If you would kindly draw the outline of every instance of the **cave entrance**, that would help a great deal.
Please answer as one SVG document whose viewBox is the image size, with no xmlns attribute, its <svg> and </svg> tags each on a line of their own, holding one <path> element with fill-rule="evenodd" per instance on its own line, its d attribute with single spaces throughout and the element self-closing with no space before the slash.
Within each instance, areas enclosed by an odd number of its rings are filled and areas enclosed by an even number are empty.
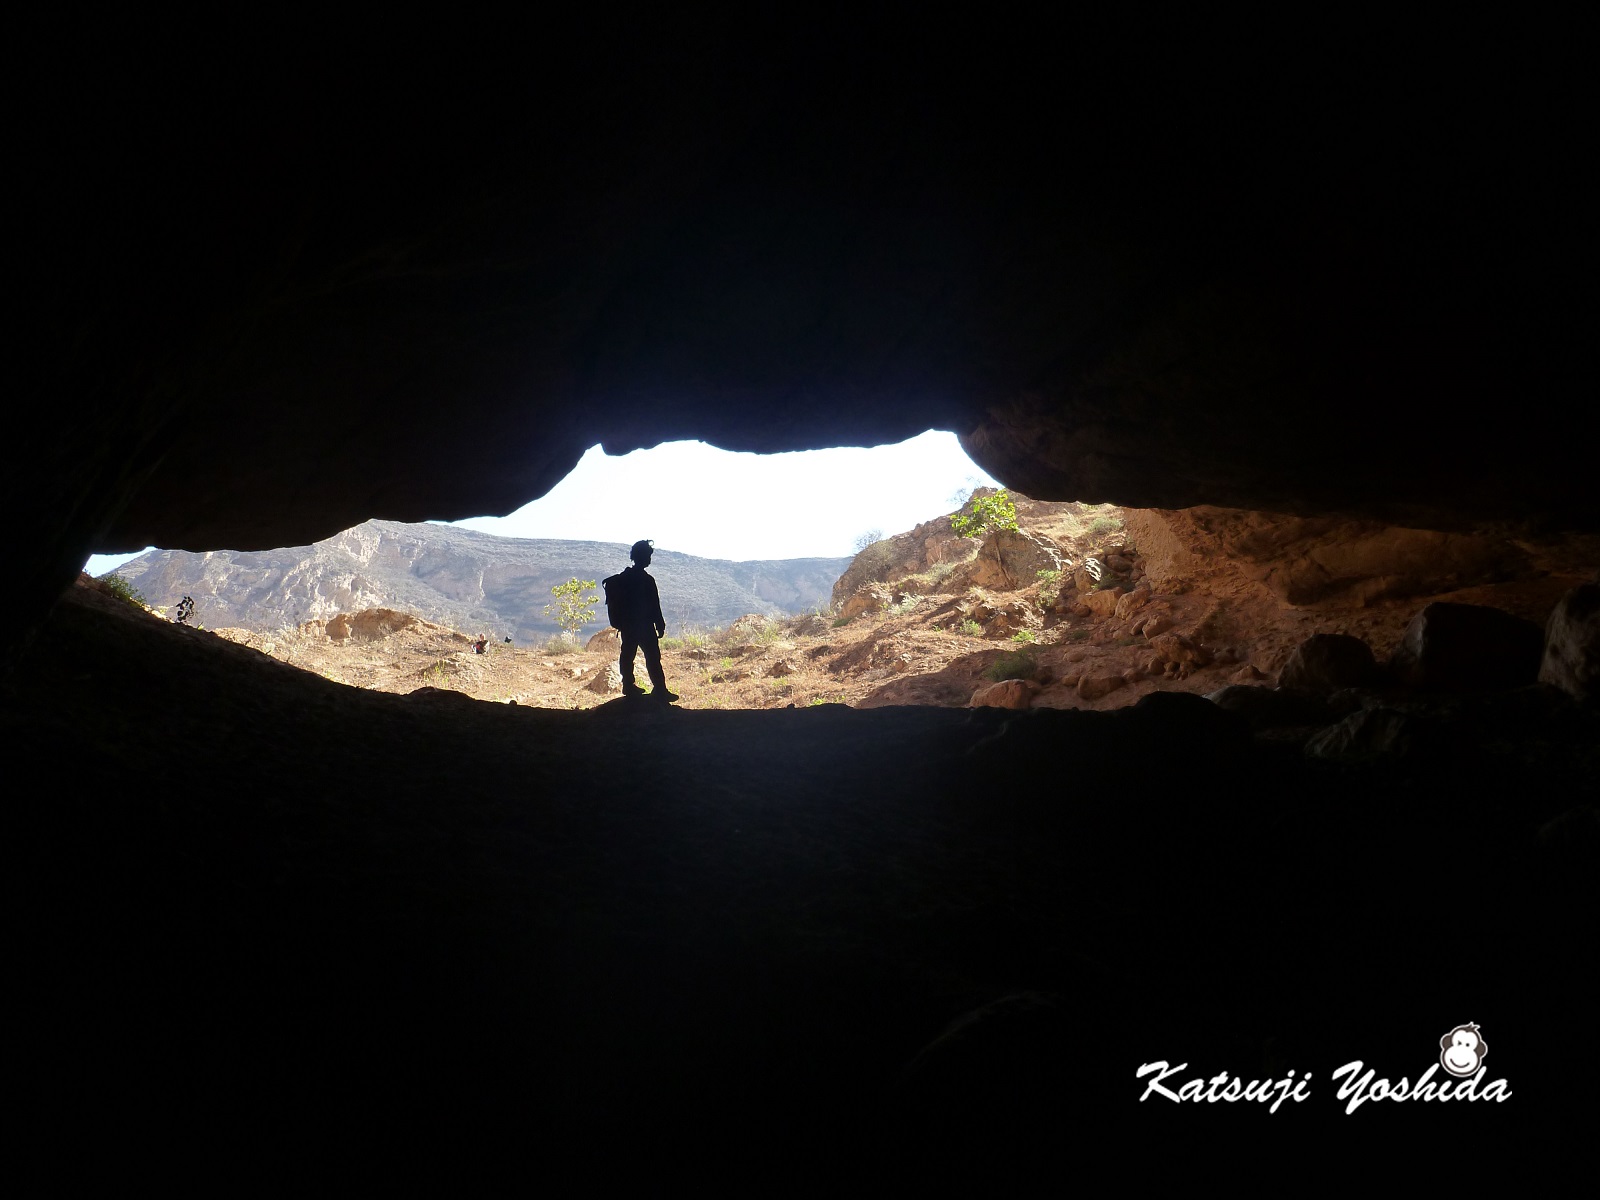
<svg viewBox="0 0 1600 1200">
<path fill-rule="evenodd" d="M 684 708 L 761 709 L 833 704 L 966 706 L 976 685 L 1030 669 L 1043 678 L 1050 596 L 1064 559 L 1039 564 L 993 550 L 992 540 L 952 519 L 991 499 L 1051 546 L 1057 517 L 1079 529 L 1114 522 L 1092 506 L 1044 503 L 1006 493 L 967 456 L 952 433 L 931 430 L 897 444 L 759 455 L 729 452 L 700 442 L 675 442 L 614 457 L 594 446 L 550 493 L 509 515 L 417 524 L 370 519 L 314 544 L 269 551 L 147 551 L 114 568 L 135 594 L 168 619 L 192 607 L 188 622 L 343 684 L 405 694 L 427 687 L 542 708 L 593 708 L 621 693 L 620 636 L 608 623 L 599 582 L 626 567 L 632 543 L 651 539 L 666 631 L 661 643 L 668 677 Z"/>
</svg>

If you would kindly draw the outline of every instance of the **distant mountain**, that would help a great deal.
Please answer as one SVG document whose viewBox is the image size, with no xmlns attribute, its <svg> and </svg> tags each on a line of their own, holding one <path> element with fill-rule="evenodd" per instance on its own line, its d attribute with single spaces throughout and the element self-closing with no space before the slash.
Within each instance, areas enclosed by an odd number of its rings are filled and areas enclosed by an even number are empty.
<svg viewBox="0 0 1600 1200">
<path fill-rule="evenodd" d="M 543 613 L 552 587 L 573 577 L 597 581 L 628 566 L 628 546 L 601 542 L 509 538 L 446 526 L 373 520 L 309 546 L 254 552 L 150 551 L 114 571 L 135 585 L 152 605 L 173 605 L 186 594 L 195 598 L 195 621 L 210 628 L 237 627 L 265 632 L 375 606 L 395 608 L 465 632 L 484 632 L 525 642 L 545 639 L 558 629 Z M 833 584 L 852 561 L 845 557 L 728 562 L 657 550 L 650 570 L 658 582 L 669 633 L 687 626 L 718 626 L 747 613 L 797 613 L 828 602 Z M 606 624 L 603 605 L 597 609 L 597 628 Z"/>
</svg>

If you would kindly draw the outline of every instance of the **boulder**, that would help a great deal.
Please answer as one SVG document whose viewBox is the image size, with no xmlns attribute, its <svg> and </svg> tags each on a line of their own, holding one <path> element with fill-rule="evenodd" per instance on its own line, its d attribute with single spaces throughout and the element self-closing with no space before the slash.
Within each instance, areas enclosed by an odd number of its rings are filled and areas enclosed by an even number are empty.
<svg viewBox="0 0 1600 1200">
<path fill-rule="evenodd" d="M 1280 686 L 1318 691 L 1330 691 L 1347 687 L 1367 687 L 1377 681 L 1379 668 L 1369 645 L 1361 638 L 1340 634 L 1320 633 L 1307 638 L 1294 649 L 1280 674 Z"/>
<path fill-rule="evenodd" d="M 587 685 L 589 690 L 603 695 L 617 693 L 622 690 L 622 677 L 619 669 L 616 665 L 608 664 L 603 669 L 597 672 Z"/>
<path fill-rule="evenodd" d="M 1539 681 L 1556 687 L 1583 702 L 1600 696 L 1600 584 L 1588 583 L 1568 591 L 1557 604 L 1547 621 L 1542 659 L 1538 675 Z"/>
<path fill-rule="evenodd" d="M 772 677 L 779 678 L 792 674 L 799 669 L 797 664 L 789 658 L 779 658 L 767 666 L 767 674 Z"/>
<path fill-rule="evenodd" d="M 1022 530 L 999 530 L 984 536 L 975 559 L 955 572 L 970 586 L 1006 590 L 1032 584 L 1037 580 L 1039 570 L 1061 570 L 1061 556 L 1059 548 L 1045 539 Z"/>
<path fill-rule="evenodd" d="M 1004 635 L 1023 629 L 1036 629 L 1042 625 L 1042 618 L 1029 604 L 1018 602 L 994 607 L 987 618 L 979 618 L 981 622 L 987 625 L 991 634 Z"/>
<path fill-rule="evenodd" d="M 1086 608 L 1095 619 L 1105 619 L 1116 614 L 1118 602 L 1123 593 L 1121 588 L 1113 588 L 1098 589 L 1085 593 L 1080 598 L 1080 605 Z"/>
<path fill-rule="evenodd" d="M 1007 680 L 979 687 L 973 695 L 968 707 L 990 707 L 1012 709 L 1026 709 L 1031 706 L 1034 688 L 1030 682 L 1022 680 Z"/>
<path fill-rule="evenodd" d="M 621 631 L 609 626 L 594 635 L 585 644 L 585 652 L 601 652 L 620 655 L 621 643 Z"/>
<path fill-rule="evenodd" d="M 1097 700 L 1124 686 L 1126 682 L 1120 674 L 1085 674 L 1078 679 L 1076 691 L 1080 699 L 1087 701 Z"/>
<path fill-rule="evenodd" d="M 1141 632 L 1147 640 L 1151 640 L 1160 635 L 1168 632 L 1175 627 L 1175 622 L 1169 614 L 1157 613 L 1146 618 L 1134 632 Z"/>
<path fill-rule="evenodd" d="M 1183 635 L 1175 633 L 1164 633 L 1150 640 L 1150 647 L 1164 664 L 1165 673 L 1176 678 L 1185 678 L 1193 669 L 1210 664 L 1210 657 L 1204 648 Z"/>
<path fill-rule="evenodd" d="M 1152 590 L 1148 584 L 1141 584 L 1118 598 L 1114 611 L 1116 618 L 1120 620 L 1126 619 L 1150 601 L 1152 594 Z"/>
<path fill-rule="evenodd" d="M 433 686 L 424 686 L 405 693 L 408 698 L 445 704 L 464 708 L 481 702 L 463 692 L 452 689 Z"/>
<path fill-rule="evenodd" d="M 416 616 L 381 607 L 368 609 L 353 613 L 339 613 L 327 622 L 326 635 L 330 640 L 340 641 L 351 639 L 360 642 L 378 641 L 396 633 L 422 624 Z"/>
<path fill-rule="evenodd" d="M 1539 676 L 1544 648 L 1544 632 L 1537 624 L 1495 608 L 1438 601 L 1428 605 L 1412 619 L 1388 664 L 1396 680 L 1415 688 L 1467 690 L 1513 688 L 1535 683 Z"/>
<path fill-rule="evenodd" d="M 1208 702 L 1205 697 L 1187 692 L 1157 690 L 1142 697 L 1127 712 L 1144 728 L 1161 732 L 1146 736 L 1148 745 L 1161 745 L 1176 761 L 1198 764 L 1216 761 L 1249 740 L 1248 727 L 1238 716 Z"/>
<path fill-rule="evenodd" d="M 1393 708 L 1376 707 L 1361 710 L 1313 736 L 1305 745 L 1304 752 L 1313 758 L 1354 763 L 1366 763 L 1405 756 L 1410 752 L 1419 732 L 1419 719 L 1412 714 Z"/>
<path fill-rule="evenodd" d="M 889 589 L 879 584 L 867 584 L 860 588 L 846 599 L 840 609 L 840 617 L 844 620 L 851 620 L 857 616 L 882 610 L 892 602 L 892 595 Z"/>
<path fill-rule="evenodd" d="M 1329 724 L 1335 718 L 1328 705 L 1318 695 L 1287 689 L 1231 684 L 1206 695 L 1207 699 L 1225 711 L 1237 714 L 1253 731 Z"/>
</svg>

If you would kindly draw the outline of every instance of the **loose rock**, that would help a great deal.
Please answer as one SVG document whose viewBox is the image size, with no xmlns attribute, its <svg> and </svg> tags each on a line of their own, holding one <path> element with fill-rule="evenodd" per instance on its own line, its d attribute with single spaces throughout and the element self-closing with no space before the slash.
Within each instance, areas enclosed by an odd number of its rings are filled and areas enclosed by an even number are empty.
<svg viewBox="0 0 1600 1200">
<path fill-rule="evenodd" d="M 1545 643 L 1538 679 L 1559 688 L 1580 701 L 1590 700 L 1600 696 L 1600 584 L 1589 583 L 1575 588 L 1565 594 L 1550 615 L 1546 626 Z"/>
<path fill-rule="evenodd" d="M 1390 671 L 1399 681 L 1416 688 L 1461 689 L 1515 688 L 1537 682 L 1544 650 L 1544 633 L 1538 625 L 1495 608 L 1476 605 L 1438 602 L 1427 605 L 1410 623 L 1389 662 Z"/>
<path fill-rule="evenodd" d="M 1117 619 L 1126 619 L 1149 601 L 1152 595 L 1152 589 L 1147 585 L 1141 584 L 1119 598 L 1116 604 L 1114 612 Z"/>
<path fill-rule="evenodd" d="M 1101 619 L 1113 616 L 1116 612 L 1119 599 L 1122 595 L 1122 589 L 1114 587 L 1113 588 L 1099 589 L 1083 594 L 1080 602 L 1094 618 Z"/>
<path fill-rule="evenodd" d="M 1034 687 L 1026 680 L 1007 680 L 978 688 L 973 695 L 968 707 L 990 707 L 1012 709 L 1025 709 L 1031 706 Z"/>
<path fill-rule="evenodd" d="M 1170 633 L 1160 635 L 1150 641 L 1150 647 L 1166 666 L 1166 673 L 1179 679 L 1184 678 L 1196 668 L 1208 665 L 1210 657 L 1203 647 L 1181 634 Z"/>
<path fill-rule="evenodd" d="M 1280 674 L 1280 685 L 1287 687 L 1326 691 L 1347 687 L 1366 687 L 1375 682 L 1379 670 L 1370 646 L 1360 638 L 1339 634 L 1318 633 L 1308 638 L 1296 647 Z"/>
<path fill-rule="evenodd" d="M 587 642 L 585 646 L 585 652 L 604 652 L 616 654 L 620 654 L 621 644 L 621 634 L 620 630 L 608 627 L 593 635 Z"/>
<path fill-rule="evenodd" d="M 1114 674 L 1100 675 L 1085 674 L 1079 679 L 1076 690 L 1079 697 L 1087 702 L 1099 699 L 1124 686 L 1126 682 L 1122 676 Z"/>
<path fill-rule="evenodd" d="M 888 588 L 875 584 L 867 584 L 846 599 L 840 611 L 840 617 L 846 621 L 863 614 L 880 611 L 892 602 L 892 596 Z"/>
</svg>

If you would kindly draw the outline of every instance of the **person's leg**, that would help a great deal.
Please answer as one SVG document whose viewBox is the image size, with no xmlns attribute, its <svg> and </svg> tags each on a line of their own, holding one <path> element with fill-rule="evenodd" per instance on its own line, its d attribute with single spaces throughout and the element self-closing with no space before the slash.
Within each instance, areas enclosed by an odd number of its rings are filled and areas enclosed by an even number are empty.
<svg viewBox="0 0 1600 1200">
<path fill-rule="evenodd" d="M 648 675 L 657 694 L 664 698 L 677 698 L 667 687 L 664 677 L 659 641 L 657 637 L 652 634 L 641 638 L 640 646 L 643 651 Z"/>
<path fill-rule="evenodd" d="M 635 664 L 636 652 L 640 646 L 640 639 L 624 631 L 622 638 L 621 653 L 619 664 L 619 670 L 622 677 L 624 694 L 638 694 L 642 693 L 635 680 Z M 647 668 L 649 664 L 648 652 L 646 658 Z"/>
</svg>

